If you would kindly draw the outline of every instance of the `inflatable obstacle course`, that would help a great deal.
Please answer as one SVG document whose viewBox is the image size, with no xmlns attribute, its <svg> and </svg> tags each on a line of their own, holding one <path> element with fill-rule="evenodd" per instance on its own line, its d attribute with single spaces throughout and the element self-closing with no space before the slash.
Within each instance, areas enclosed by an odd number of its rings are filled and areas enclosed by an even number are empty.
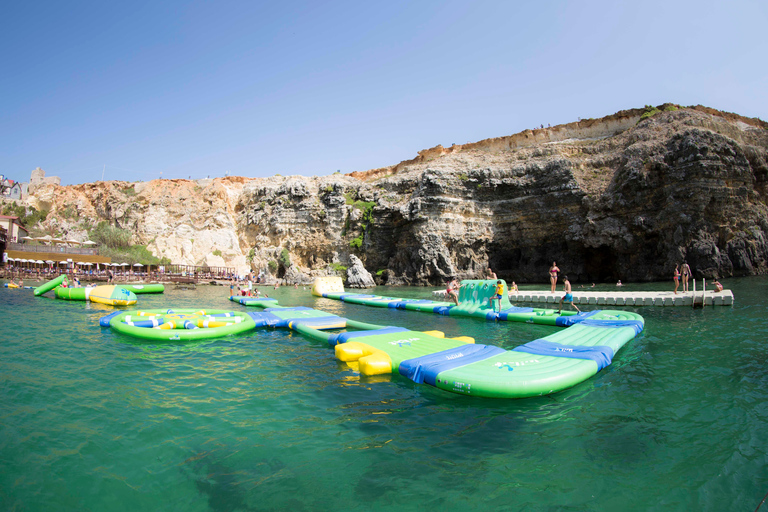
<svg viewBox="0 0 768 512">
<path fill-rule="evenodd" d="M 359 372 L 365 375 L 399 374 L 419 383 L 423 383 L 451 392 L 473 396 L 507 398 L 519 398 L 549 394 L 569 388 L 593 376 L 610 363 L 615 353 L 643 329 L 643 319 L 638 314 L 621 312 L 590 312 L 589 316 L 569 316 L 574 325 L 550 335 L 509 350 L 490 345 L 477 344 L 469 337 L 446 337 L 438 331 L 420 332 L 398 327 L 360 323 L 329 313 L 305 307 L 282 307 L 273 302 L 261 312 L 248 313 L 258 327 L 287 328 L 333 346 L 338 360 L 358 363 Z M 343 332 L 328 333 L 323 331 L 344 329 Z"/>
<path fill-rule="evenodd" d="M 459 290 L 459 304 L 420 299 L 409 299 L 344 292 L 340 277 L 324 277 L 313 282 L 312 291 L 314 295 L 360 305 L 408 310 L 453 316 L 465 316 L 492 320 L 522 322 L 548 325 L 567 326 L 594 315 L 594 312 L 580 313 L 573 311 L 564 311 L 560 313 L 552 309 L 521 307 L 515 307 L 509 302 L 506 284 L 502 279 L 503 291 L 501 301 L 501 311 L 497 313 L 499 306 L 497 300 L 491 305 L 490 298 L 495 294 L 496 280 L 464 280 Z M 623 313 L 617 311 L 609 311 L 610 316 Z"/>
<path fill-rule="evenodd" d="M 63 274 L 58 277 L 45 283 L 34 289 L 34 295 L 40 296 L 52 290 L 58 299 L 95 302 L 115 306 L 126 306 L 136 304 L 137 300 L 135 294 L 120 286 L 108 285 L 81 288 L 76 288 L 62 287 L 61 285 L 66 279 L 66 275 Z"/>
<path fill-rule="evenodd" d="M 40 286 L 35 288 L 34 292 L 33 292 L 35 296 L 39 296 L 52 290 L 58 286 L 60 286 L 66 278 L 66 275 L 63 274 L 45 283 Z"/>
<path fill-rule="evenodd" d="M 56 287 L 54 291 L 56 298 L 67 300 L 87 301 L 116 306 L 126 306 L 136 304 L 137 298 L 133 293 L 120 286 L 106 285 L 101 286 L 80 288 L 68 288 Z"/>
</svg>

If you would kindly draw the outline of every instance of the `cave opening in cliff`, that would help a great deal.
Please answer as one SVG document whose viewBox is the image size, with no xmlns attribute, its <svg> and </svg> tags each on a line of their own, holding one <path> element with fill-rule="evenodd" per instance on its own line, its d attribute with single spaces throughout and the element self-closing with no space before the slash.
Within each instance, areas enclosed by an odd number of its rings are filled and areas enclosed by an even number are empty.
<svg viewBox="0 0 768 512">
<path fill-rule="evenodd" d="M 585 248 L 584 253 L 584 268 L 586 276 L 584 280 L 594 282 L 613 282 L 620 278 L 620 274 L 616 266 L 616 255 L 613 249 L 608 246 L 603 245 L 595 248 Z"/>
</svg>

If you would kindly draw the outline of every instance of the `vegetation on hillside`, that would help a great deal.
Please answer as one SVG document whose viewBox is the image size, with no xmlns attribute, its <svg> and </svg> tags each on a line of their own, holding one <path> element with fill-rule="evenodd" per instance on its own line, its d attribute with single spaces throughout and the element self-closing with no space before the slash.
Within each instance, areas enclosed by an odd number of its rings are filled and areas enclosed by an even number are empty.
<svg viewBox="0 0 768 512">
<path fill-rule="evenodd" d="M 98 244 L 99 254 L 102 256 L 110 257 L 114 263 L 140 263 L 146 265 L 166 265 L 172 262 L 167 258 L 157 258 L 143 245 L 131 245 L 132 232 L 126 229 L 122 229 L 111 225 L 106 221 L 102 221 L 95 227 L 89 231 L 89 238 Z"/>
<path fill-rule="evenodd" d="M 45 210 L 39 211 L 32 207 L 26 207 L 18 204 L 10 203 L 11 204 L 6 204 L 2 210 L 2 215 L 19 217 L 19 221 L 25 228 L 33 228 L 40 222 L 46 219 L 49 212 Z"/>
</svg>

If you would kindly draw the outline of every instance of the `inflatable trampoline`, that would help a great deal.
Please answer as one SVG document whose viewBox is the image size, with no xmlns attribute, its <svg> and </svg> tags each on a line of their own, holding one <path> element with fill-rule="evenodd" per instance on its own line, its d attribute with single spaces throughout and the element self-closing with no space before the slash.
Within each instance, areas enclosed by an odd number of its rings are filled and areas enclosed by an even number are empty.
<svg viewBox="0 0 768 512">
<path fill-rule="evenodd" d="M 253 329 L 256 325 L 253 319 L 245 313 L 219 310 L 167 309 L 120 312 L 109 315 L 100 319 L 100 326 L 109 327 L 117 332 L 134 337 L 158 341 L 184 341 L 208 339 L 241 333 Z"/>
</svg>

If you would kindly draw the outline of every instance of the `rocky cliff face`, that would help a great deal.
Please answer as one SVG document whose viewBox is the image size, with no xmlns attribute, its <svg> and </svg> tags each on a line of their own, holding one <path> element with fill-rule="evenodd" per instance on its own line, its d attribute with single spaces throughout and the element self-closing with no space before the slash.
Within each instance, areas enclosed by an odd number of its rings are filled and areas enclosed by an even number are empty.
<svg viewBox="0 0 768 512">
<path fill-rule="evenodd" d="M 678 109 L 666 104 L 654 116 L 640 120 L 646 109 L 623 111 L 614 115 L 448 148 L 438 147 L 420 152 L 417 158 L 391 167 L 360 173 L 319 177 L 226 178 L 211 180 L 158 180 L 147 183 L 105 182 L 65 187 L 49 186 L 37 191 L 31 203 L 52 209 L 48 222 L 73 235 L 101 218 L 134 231 L 135 241 L 177 263 L 262 269 L 291 280 L 341 271 L 356 254 L 368 270 L 389 284 L 436 284 L 452 277 L 478 277 L 489 265 L 502 277 L 520 282 L 545 282 L 552 260 L 575 282 L 670 280 L 675 263 L 687 260 L 697 275 L 705 277 L 758 274 L 768 272 L 768 208 L 766 198 L 768 175 L 768 126 L 764 122 L 699 107 Z"/>
</svg>

